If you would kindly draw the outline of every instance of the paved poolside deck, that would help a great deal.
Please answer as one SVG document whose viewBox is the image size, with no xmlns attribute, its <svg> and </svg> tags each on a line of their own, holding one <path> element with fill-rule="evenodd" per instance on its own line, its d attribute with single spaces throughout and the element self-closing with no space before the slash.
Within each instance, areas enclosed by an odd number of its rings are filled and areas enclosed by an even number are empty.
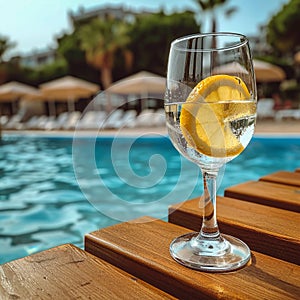
<svg viewBox="0 0 300 300">
<path fill-rule="evenodd" d="M 93 136 L 96 134 L 100 136 L 113 136 L 117 135 L 124 136 L 131 136 L 154 135 L 167 135 L 167 131 L 166 127 L 141 127 L 139 128 L 128 128 L 116 129 L 112 130 L 108 129 L 98 131 L 96 130 L 79 130 L 75 131 L 57 130 L 52 131 L 40 130 L 3 130 L 3 134 L 18 134 L 31 135 L 54 136 L 74 136 L 74 134 L 77 136 Z M 266 134 L 271 135 L 295 135 L 300 136 L 300 120 L 285 120 L 281 121 L 267 120 L 258 120 L 257 123 L 255 133 L 257 135 L 262 135 Z"/>
<path fill-rule="evenodd" d="M 275 133 L 282 134 L 299 134 L 300 136 L 300 121 L 298 120 L 285 120 L 281 121 L 267 120 L 258 120 L 257 123 L 255 132 L 258 134 L 268 133 L 275 134 Z"/>
</svg>

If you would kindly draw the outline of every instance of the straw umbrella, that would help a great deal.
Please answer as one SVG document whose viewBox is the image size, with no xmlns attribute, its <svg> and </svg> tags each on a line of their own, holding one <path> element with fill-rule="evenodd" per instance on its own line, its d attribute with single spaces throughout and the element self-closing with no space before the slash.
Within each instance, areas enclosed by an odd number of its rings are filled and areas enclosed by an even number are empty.
<svg viewBox="0 0 300 300">
<path fill-rule="evenodd" d="M 22 97 L 26 96 L 27 97 L 36 97 L 41 96 L 39 90 L 29 85 L 24 84 L 16 81 L 11 81 L 11 82 L 4 84 L 0 86 L 0 101 L 3 102 L 13 102 L 17 101 Z"/>
<path fill-rule="evenodd" d="M 261 83 L 274 82 L 278 82 L 283 80 L 287 77 L 283 69 L 273 64 L 258 60 L 254 59 L 253 62 L 254 69 L 256 78 L 256 81 Z M 239 76 L 239 74 L 243 74 L 247 73 L 247 71 L 243 66 L 236 62 L 232 62 L 232 63 L 225 64 L 214 68 L 213 73 L 216 74 L 222 74 L 222 73 L 235 75 Z"/>
<path fill-rule="evenodd" d="M 71 76 L 67 76 L 54 80 L 48 82 L 40 85 L 40 89 L 44 97 L 51 103 L 54 103 L 51 101 L 67 101 L 68 105 L 68 111 L 75 111 L 75 106 L 74 102 L 82 98 L 86 98 L 91 96 L 95 94 L 99 91 L 100 87 L 96 84 Z"/>
<path fill-rule="evenodd" d="M 166 85 L 165 78 L 149 72 L 142 71 L 135 74 L 118 81 L 113 84 L 108 90 L 113 93 L 124 94 L 140 94 L 145 91 L 148 93 L 157 94 L 164 93 Z"/>
<path fill-rule="evenodd" d="M 239 74 L 247 74 L 247 70 L 240 64 L 237 62 L 233 62 L 225 64 L 215 67 L 213 70 L 213 74 L 226 74 L 239 76 Z"/>
<path fill-rule="evenodd" d="M 285 79 L 286 75 L 283 69 L 273 64 L 258 60 L 253 60 L 255 73 L 257 82 L 279 82 Z"/>
<path fill-rule="evenodd" d="M 39 90 L 31 86 L 19 82 L 13 81 L 9 82 L 0 86 L 0 100 L 3 101 L 9 101 L 18 99 L 23 96 L 27 95 L 28 96 L 35 96 L 39 95 Z"/>
<path fill-rule="evenodd" d="M 147 98 L 149 94 L 164 94 L 166 86 L 166 80 L 165 78 L 146 71 L 142 71 L 135 74 L 125 78 L 116 82 L 107 90 L 109 93 L 113 93 L 126 95 L 135 94 L 141 95 L 142 98 L 145 99 Z"/>
<path fill-rule="evenodd" d="M 294 61 L 298 64 L 300 64 L 300 51 L 296 52 L 296 54 L 294 56 Z"/>
</svg>

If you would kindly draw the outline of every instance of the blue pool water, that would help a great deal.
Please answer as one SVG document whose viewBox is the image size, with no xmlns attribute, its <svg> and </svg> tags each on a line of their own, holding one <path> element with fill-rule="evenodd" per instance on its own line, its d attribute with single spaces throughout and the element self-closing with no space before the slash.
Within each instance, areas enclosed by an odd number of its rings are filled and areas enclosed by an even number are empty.
<svg viewBox="0 0 300 300">
<path fill-rule="evenodd" d="M 197 167 L 180 156 L 167 137 L 114 138 L 78 138 L 74 140 L 70 137 L 48 137 L 5 135 L 0 142 L 0 264 L 39 251 L 64 243 L 72 243 L 82 248 L 84 234 L 109 225 L 146 215 L 166 219 L 168 205 L 202 194 L 200 173 Z M 290 137 L 276 138 L 255 137 L 245 151 L 233 161 L 227 164 L 218 192 L 221 196 L 226 187 L 250 180 L 255 180 L 266 174 L 280 170 L 293 170 L 300 166 L 300 138 Z"/>
</svg>

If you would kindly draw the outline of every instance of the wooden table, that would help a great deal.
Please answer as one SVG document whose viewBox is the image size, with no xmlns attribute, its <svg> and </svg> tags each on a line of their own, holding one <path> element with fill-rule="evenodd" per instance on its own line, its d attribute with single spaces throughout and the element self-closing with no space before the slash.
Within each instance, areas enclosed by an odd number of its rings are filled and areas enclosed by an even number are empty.
<svg viewBox="0 0 300 300">
<path fill-rule="evenodd" d="M 300 179 L 296 180 L 300 177 L 300 173 L 294 172 L 294 178 L 288 177 L 286 179 L 286 183 L 283 182 L 285 176 L 279 177 L 278 173 L 263 177 L 257 181 L 251 181 L 234 186 L 229 188 L 225 190 L 225 196 L 253 202 L 273 207 L 275 207 L 300 213 L 300 184 L 299 186 Z M 296 183 L 297 180 L 298 186 Z"/>
<path fill-rule="evenodd" d="M 78 248 L 73 245 L 68 244 L 60 246 L 32 255 L 28 257 L 10 262 L 5 264 L 0 267 L 0 276 L 1 280 L 0 291 L 0 299 L 27 299 L 56 299 L 58 300 L 71 299 L 175 299 L 172 296 L 128 273 L 123 271 L 103 260 L 96 257 L 89 253 Z"/>
<path fill-rule="evenodd" d="M 172 299 L 300 299 L 300 237 L 299 230 L 300 224 L 299 205 L 300 173 L 298 168 L 296 172 L 278 172 L 262 177 L 259 181 L 250 182 L 228 188 L 225 192 L 226 197 L 218 197 L 217 212 L 221 232 L 234 235 L 247 242 L 251 249 L 252 257 L 247 266 L 237 271 L 224 273 L 204 273 L 181 266 L 172 259 L 169 253 L 169 244 L 176 237 L 191 230 L 199 230 L 201 223 L 201 211 L 199 211 L 197 198 L 169 207 L 169 222 L 146 217 L 122 223 L 89 233 L 85 237 L 85 251 L 71 245 L 62 245 L 0 266 L 0 299 Z"/>
</svg>

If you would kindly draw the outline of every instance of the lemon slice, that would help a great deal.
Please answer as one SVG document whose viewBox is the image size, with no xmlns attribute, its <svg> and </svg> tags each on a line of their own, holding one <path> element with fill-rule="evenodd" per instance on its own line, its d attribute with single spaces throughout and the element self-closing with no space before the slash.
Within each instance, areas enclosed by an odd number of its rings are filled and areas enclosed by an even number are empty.
<svg viewBox="0 0 300 300">
<path fill-rule="evenodd" d="M 250 94 L 244 82 L 238 77 L 226 75 L 215 75 L 206 78 L 198 83 L 192 91 L 185 102 L 182 107 L 180 118 L 180 126 L 183 134 L 189 146 L 201 153 L 208 156 L 217 157 L 225 157 L 238 155 L 244 148 L 240 141 L 235 135 L 229 125 L 231 121 L 237 120 L 255 113 L 254 112 L 255 108 L 254 103 L 247 101 L 241 104 L 240 100 L 251 100 Z"/>
</svg>

